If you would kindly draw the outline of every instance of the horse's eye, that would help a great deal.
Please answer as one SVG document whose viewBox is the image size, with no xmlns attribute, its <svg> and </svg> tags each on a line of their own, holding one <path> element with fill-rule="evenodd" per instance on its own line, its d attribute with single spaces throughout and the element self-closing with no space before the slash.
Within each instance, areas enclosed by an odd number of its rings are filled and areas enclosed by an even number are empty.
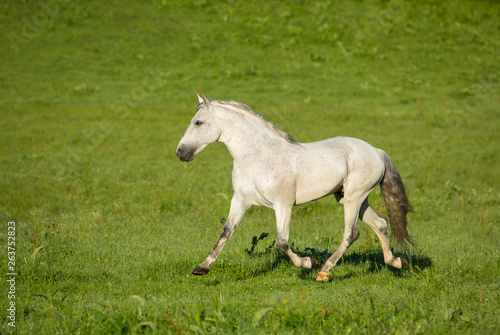
<svg viewBox="0 0 500 335">
<path fill-rule="evenodd" d="M 201 121 L 196 121 L 195 125 L 198 126 L 202 125 L 203 122 Z"/>
</svg>

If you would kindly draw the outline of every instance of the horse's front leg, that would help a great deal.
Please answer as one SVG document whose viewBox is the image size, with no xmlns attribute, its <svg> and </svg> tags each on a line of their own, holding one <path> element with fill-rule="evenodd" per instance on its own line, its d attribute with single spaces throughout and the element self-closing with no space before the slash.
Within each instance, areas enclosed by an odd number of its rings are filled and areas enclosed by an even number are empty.
<svg viewBox="0 0 500 335">
<path fill-rule="evenodd" d="M 216 244 L 208 256 L 191 274 L 198 275 L 204 275 L 210 272 L 210 268 L 215 262 L 226 243 L 231 237 L 246 212 L 251 206 L 247 205 L 242 199 L 235 194 L 232 199 L 231 204 L 230 211 L 225 225 Z"/>
<path fill-rule="evenodd" d="M 289 246 L 289 230 L 291 218 L 292 206 L 286 206 L 276 205 L 275 210 L 277 226 L 277 244 L 281 251 L 287 255 L 292 261 L 296 267 L 311 268 L 318 269 L 319 265 L 318 261 L 314 258 L 310 257 L 301 257 L 294 253 Z"/>
</svg>

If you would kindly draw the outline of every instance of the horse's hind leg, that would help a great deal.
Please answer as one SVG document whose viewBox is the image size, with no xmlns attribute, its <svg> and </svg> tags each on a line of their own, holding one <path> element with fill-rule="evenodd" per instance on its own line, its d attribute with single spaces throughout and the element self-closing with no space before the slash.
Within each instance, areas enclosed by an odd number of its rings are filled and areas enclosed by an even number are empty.
<svg viewBox="0 0 500 335">
<path fill-rule="evenodd" d="M 336 264 L 340 258 L 351 245 L 358 239 L 359 235 L 359 229 L 358 214 L 360 209 L 361 201 L 344 201 L 344 215 L 345 225 L 342 242 L 335 252 L 330 256 L 316 278 L 316 281 L 328 281 L 330 277 L 330 271 Z"/>
<path fill-rule="evenodd" d="M 401 269 L 408 269 L 408 262 L 403 258 L 395 258 L 393 254 L 390 249 L 389 242 L 389 238 L 388 223 L 387 219 L 378 215 L 369 205 L 368 200 L 365 200 L 361 207 L 359 216 L 361 220 L 371 227 L 376 233 L 380 240 L 383 252 L 384 258 L 385 263 L 396 268 Z"/>
</svg>

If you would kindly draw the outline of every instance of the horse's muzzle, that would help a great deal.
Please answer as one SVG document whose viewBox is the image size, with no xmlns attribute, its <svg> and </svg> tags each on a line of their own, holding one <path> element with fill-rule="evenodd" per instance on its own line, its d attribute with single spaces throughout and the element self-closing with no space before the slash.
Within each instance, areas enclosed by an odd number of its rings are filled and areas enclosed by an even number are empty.
<svg viewBox="0 0 500 335">
<path fill-rule="evenodd" d="M 194 152 L 190 150 L 183 146 L 181 146 L 177 148 L 176 154 L 180 161 L 185 162 L 189 162 L 193 160 L 194 158 Z"/>
</svg>

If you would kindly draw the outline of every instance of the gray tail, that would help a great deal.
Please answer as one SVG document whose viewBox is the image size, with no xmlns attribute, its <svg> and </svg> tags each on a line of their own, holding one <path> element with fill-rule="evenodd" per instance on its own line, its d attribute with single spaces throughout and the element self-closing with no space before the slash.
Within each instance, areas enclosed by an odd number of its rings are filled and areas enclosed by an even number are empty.
<svg viewBox="0 0 500 335">
<path fill-rule="evenodd" d="M 385 174 L 381 182 L 380 181 L 381 190 L 387 210 L 392 233 L 398 244 L 403 245 L 407 242 L 414 244 L 415 242 L 410 236 L 407 229 L 408 222 L 407 221 L 406 214 L 413 211 L 407 195 L 406 190 L 400 175 L 394 163 L 390 157 L 385 151 L 378 149 L 385 163 Z"/>
</svg>

